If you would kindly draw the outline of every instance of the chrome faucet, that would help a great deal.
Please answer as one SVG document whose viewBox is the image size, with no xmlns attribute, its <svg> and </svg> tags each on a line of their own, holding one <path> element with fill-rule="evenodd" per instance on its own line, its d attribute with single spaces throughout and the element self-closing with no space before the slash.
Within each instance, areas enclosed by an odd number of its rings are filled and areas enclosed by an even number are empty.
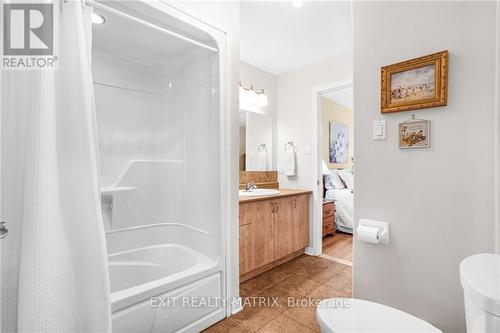
<svg viewBox="0 0 500 333">
<path fill-rule="evenodd" d="M 245 191 L 249 192 L 257 188 L 257 187 L 253 181 L 252 181 L 248 183 L 247 183 L 245 187 Z"/>
<path fill-rule="evenodd" d="M 0 222 L 0 239 L 2 239 L 7 236 L 8 232 L 8 229 L 6 227 L 6 222 Z"/>
</svg>

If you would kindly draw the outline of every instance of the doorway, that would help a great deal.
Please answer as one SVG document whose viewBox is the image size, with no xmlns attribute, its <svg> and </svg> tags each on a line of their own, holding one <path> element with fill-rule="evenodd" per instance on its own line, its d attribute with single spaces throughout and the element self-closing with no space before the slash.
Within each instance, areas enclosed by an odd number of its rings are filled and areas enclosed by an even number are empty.
<svg viewBox="0 0 500 333">
<path fill-rule="evenodd" d="M 317 136 L 314 141 L 316 146 L 314 160 L 316 164 L 317 176 L 317 184 L 314 207 L 313 234 L 315 248 L 314 252 L 323 257 L 352 267 L 353 241 L 353 204 L 354 192 L 353 185 L 354 179 L 353 118 L 353 90 L 352 81 L 342 81 L 332 83 L 313 89 L 313 106 Z"/>
</svg>

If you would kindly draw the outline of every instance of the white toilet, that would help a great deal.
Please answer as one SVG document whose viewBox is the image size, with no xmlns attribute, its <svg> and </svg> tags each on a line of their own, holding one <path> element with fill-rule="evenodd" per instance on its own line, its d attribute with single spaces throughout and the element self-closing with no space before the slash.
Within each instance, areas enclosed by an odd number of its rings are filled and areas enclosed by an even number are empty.
<svg viewBox="0 0 500 333">
<path fill-rule="evenodd" d="M 416 317 L 404 312 L 388 306 L 364 300 L 348 298 L 333 298 L 324 300 L 318 305 L 317 312 L 317 317 L 322 333 L 344 333 L 342 332 L 361 333 L 365 332 L 376 333 L 395 332 L 402 333 L 406 332 L 423 333 L 442 333 L 442 331 L 428 323 Z"/>
<path fill-rule="evenodd" d="M 460 265 L 460 278 L 464 293 L 467 333 L 500 332 L 500 256 L 492 254 L 477 254 L 469 257 L 463 260 Z"/>
<path fill-rule="evenodd" d="M 317 317 L 322 333 L 365 332 L 401 332 L 437 333 L 441 331 L 427 322 L 402 311 L 383 305 L 363 300 L 348 298 L 330 298 L 322 301 L 318 306 Z M 488 254 L 478 254 L 464 259 L 460 265 L 460 279 L 464 292 L 467 333 L 479 333 L 500 332 L 500 255 Z"/>
</svg>

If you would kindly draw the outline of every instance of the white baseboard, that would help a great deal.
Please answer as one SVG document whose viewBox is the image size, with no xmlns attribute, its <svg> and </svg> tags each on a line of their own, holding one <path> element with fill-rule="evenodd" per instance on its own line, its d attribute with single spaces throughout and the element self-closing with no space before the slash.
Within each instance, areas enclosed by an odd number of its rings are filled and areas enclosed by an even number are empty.
<svg viewBox="0 0 500 333">
<path fill-rule="evenodd" d="M 238 302 L 234 302 L 232 305 L 232 309 L 231 314 L 234 315 L 243 310 L 242 301 L 240 296 L 238 299 Z"/>
<path fill-rule="evenodd" d="M 316 253 L 316 252 L 313 247 L 306 247 L 304 253 L 305 251 L 305 254 L 313 256 L 317 256 L 321 254 L 322 253 Z"/>
</svg>

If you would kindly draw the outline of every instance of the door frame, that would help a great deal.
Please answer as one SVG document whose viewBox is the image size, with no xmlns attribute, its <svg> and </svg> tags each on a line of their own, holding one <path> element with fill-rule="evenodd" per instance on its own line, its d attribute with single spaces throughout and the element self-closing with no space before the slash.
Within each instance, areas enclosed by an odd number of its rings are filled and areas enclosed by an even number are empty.
<svg viewBox="0 0 500 333">
<path fill-rule="evenodd" d="M 496 1 L 496 47 L 495 51 L 496 57 L 495 85 L 496 89 L 495 97 L 494 126 L 494 201 L 494 235 L 495 233 L 494 242 L 494 250 L 496 254 L 500 254 L 500 175 L 500 90 L 500 33 L 500 1 Z"/>
<path fill-rule="evenodd" d="M 308 248 L 308 253 L 314 255 L 322 255 L 322 203 L 323 197 L 322 164 L 322 151 L 321 153 L 323 135 L 321 119 L 321 106 L 320 99 L 323 94 L 344 89 L 353 87 L 353 83 L 352 80 L 344 80 L 342 81 L 337 81 L 314 87 L 313 86 L 312 93 L 313 127 L 317 131 L 312 131 L 317 135 L 312 139 L 313 145 L 313 152 L 312 156 L 313 160 L 313 167 L 316 171 L 312 176 L 313 178 L 310 184 L 314 184 L 313 189 L 313 202 L 312 225 L 310 229 L 311 241 L 310 248 Z"/>
</svg>

